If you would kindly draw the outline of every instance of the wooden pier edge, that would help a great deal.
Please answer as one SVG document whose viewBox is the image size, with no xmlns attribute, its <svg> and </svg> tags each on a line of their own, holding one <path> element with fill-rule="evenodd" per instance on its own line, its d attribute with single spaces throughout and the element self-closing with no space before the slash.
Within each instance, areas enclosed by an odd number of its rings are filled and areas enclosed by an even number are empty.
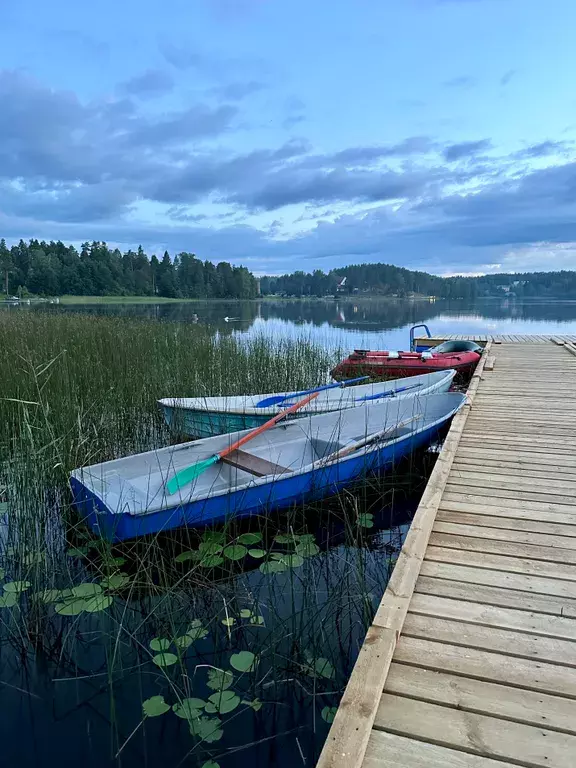
<svg viewBox="0 0 576 768">
<path fill-rule="evenodd" d="M 469 385 L 466 404 L 455 416 L 442 449 L 420 502 L 391 577 L 372 624 L 367 633 L 317 764 L 317 768 L 359 768 L 362 764 L 397 642 L 400 636 L 444 490 L 464 427 L 480 382 L 492 344 L 489 339 Z"/>
</svg>

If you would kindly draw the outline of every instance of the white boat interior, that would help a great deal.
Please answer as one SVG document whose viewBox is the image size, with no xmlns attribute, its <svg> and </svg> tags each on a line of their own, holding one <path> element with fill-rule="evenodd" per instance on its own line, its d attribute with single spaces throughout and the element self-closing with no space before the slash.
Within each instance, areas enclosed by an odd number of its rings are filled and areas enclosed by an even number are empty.
<svg viewBox="0 0 576 768">
<path fill-rule="evenodd" d="M 205 460 L 229 446 L 251 430 L 221 435 L 110 461 L 75 470 L 71 475 L 99 497 L 112 513 L 140 515 L 261 484 L 269 484 L 275 477 L 304 472 L 313 468 L 314 463 L 345 447 L 358 442 L 373 434 L 388 430 L 387 441 L 391 443 L 414 431 L 421 430 L 445 419 L 447 414 L 461 407 L 463 396 L 459 393 L 444 393 L 404 399 L 391 399 L 374 403 L 369 402 L 361 407 L 318 415 L 279 424 L 256 437 L 244 446 L 235 460 L 219 461 L 201 474 L 190 484 L 170 495 L 166 490 L 166 483 L 176 473 L 197 462 Z M 360 449 L 343 461 L 375 450 L 372 445 Z M 409 423 L 399 429 L 394 426 L 409 419 Z"/>
<path fill-rule="evenodd" d="M 321 412 L 353 407 L 361 403 L 361 398 L 407 389 L 399 392 L 394 397 L 411 397 L 417 394 L 427 394 L 431 391 L 448 389 L 456 372 L 451 370 L 430 373 L 399 379 L 355 385 L 348 387 L 338 387 L 320 392 L 318 396 L 300 411 L 300 414 Z M 298 400 L 291 398 L 298 394 L 294 392 L 283 392 L 233 396 L 185 398 L 164 398 L 159 401 L 160 405 L 182 410 L 235 413 L 242 414 L 274 415 Z M 263 408 L 257 406 L 258 402 L 273 396 L 289 396 L 287 400 L 280 404 Z M 380 402 L 384 402 L 389 398 L 384 396 Z"/>
</svg>

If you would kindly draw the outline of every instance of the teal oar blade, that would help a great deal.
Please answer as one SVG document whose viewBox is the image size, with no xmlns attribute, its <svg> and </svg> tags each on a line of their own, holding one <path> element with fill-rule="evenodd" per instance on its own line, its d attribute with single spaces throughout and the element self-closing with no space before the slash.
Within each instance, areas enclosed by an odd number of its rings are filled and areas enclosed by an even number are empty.
<svg viewBox="0 0 576 768">
<path fill-rule="evenodd" d="M 200 474 L 207 469 L 248 442 L 272 427 L 280 421 L 306 405 L 319 395 L 317 392 L 309 395 L 304 399 L 296 403 L 284 411 L 276 415 L 261 425 L 245 434 L 233 443 L 210 458 L 196 463 L 184 469 L 179 472 L 167 482 L 165 487 L 170 494 L 174 493 L 192 481 Z"/>
<path fill-rule="evenodd" d="M 217 454 L 208 459 L 196 463 L 182 470 L 173 476 L 166 484 L 167 493 L 171 495 L 177 492 L 181 488 L 193 481 L 199 475 L 210 467 L 218 462 L 220 458 Z"/>
</svg>

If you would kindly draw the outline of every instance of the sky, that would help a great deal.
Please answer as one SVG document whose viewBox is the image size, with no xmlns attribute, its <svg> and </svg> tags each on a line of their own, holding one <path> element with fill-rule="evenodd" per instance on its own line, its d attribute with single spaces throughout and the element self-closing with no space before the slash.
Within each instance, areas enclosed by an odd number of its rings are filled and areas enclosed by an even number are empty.
<svg viewBox="0 0 576 768">
<path fill-rule="evenodd" d="M 99 239 L 126 249 L 141 244 L 150 253 L 189 251 L 204 259 L 243 264 L 257 274 L 334 269 L 352 263 L 385 262 L 442 275 L 576 269 L 576 51 L 573 41 L 576 7 L 573 0 L 279 0 L 101 0 L 96 4 L 67 0 L 0 0 L 0 235 L 10 243 L 31 237 L 77 243 Z"/>
</svg>

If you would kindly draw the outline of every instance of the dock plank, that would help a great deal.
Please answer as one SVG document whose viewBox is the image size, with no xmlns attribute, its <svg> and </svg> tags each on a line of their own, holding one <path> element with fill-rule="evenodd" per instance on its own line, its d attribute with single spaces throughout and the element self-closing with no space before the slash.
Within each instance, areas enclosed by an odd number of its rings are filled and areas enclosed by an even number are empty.
<svg viewBox="0 0 576 768">
<path fill-rule="evenodd" d="M 487 344 L 470 387 L 466 409 L 456 417 L 401 552 L 398 563 L 361 650 L 358 674 L 352 675 L 319 762 L 320 768 L 504 768 L 509 765 L 572 767 L 576 756 L 576 429 L 576 344 L 576 337 L 508 334 L 467 337 Z"/>
<path fill-rule="evenodd" d="M 375 724 L 377 728 L 399 735 L 416 738 L 440 746 L 459 749 L 465 752 L 495 759 L 521 761 L 522 765 L 538 768 L 553 766 L 557 768 L 574 768 L 574 755 L 576 751 L 576 736 L 542 729 L 489 716 L 466 712 L 453 708 L 411 699 L 388 693 L 383 693 Z"/>
<path fill-rule="evenodd" d="M 452 707 L 461 710 L 500 717 L 504 719 L 561 731 L 572 734 L 576 734 L 576 701 L 474 679 L 400 664 L 392 663 L 386 684 L 386 692 Z"/>
</svg>

